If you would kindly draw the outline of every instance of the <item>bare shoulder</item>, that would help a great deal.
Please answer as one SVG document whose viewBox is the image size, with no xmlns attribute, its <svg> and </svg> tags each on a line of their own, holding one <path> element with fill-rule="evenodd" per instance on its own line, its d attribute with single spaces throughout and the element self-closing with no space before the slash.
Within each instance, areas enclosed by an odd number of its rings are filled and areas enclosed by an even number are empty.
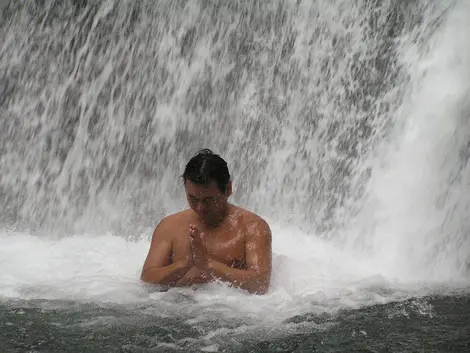
<svg viewBox="0 0 470 353">
<path fill-rule="evenodd" d="M 154 231 L 153 235 L 153 239 L 158 238 L 164 238 L 168 239 L 172 238 L 177 234 L 178 234 L 180 229 L 188 222 L 190 216 L 188 215 L 190 214 L 188 210 L 185 210 L 180 212 L 166 216 L 159 222 Z"/>
<path fill-rule="evenodd" d="M 268 223 L 263 218 L 256 214 L 250 211 L 237 206 L 233 206 L 234 208 L 234 212 L 240 219 L 242 223 L 246 228 L 247 234 L 252 235 L 266 236 L 271 237 L 271 231 Z"/>
</svg>

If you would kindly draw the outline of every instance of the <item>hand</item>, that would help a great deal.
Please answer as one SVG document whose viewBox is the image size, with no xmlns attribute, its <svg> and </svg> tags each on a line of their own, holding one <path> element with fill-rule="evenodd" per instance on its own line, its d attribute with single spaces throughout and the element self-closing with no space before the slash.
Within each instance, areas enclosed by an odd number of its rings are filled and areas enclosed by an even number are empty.
<svg viewBox="0 0 470 353">
<path fill-rule="evenodd" d="M 186 253 L 184 259 L 186 267 L 190 268 L 194 266 L 193 255 L 192 246 L 191 241 L 189 241 L 187 246 Z"/>
<path fill-rule="evenodd" d="M 195 266 L 201 269 L 206 269 L 208 266 L 208 258 L 206 248 L 204 244 L 204 239 L 203 235 L 196 226 L 191 224 L 190 227 L 190 243 L 192 248 L 193 260 Z"/>
</svg>

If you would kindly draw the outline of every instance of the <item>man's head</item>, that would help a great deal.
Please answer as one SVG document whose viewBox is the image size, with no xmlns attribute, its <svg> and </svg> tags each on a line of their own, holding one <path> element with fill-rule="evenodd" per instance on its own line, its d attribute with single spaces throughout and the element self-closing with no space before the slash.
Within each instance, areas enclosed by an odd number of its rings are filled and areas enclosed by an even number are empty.
<svg viewBox="0 0 470 353">
<path fill-rule="evenodd" d="M 183 175 L 182 175 L 189 205 L 204 221 L 209 223 L 218 221 L 225 213 L 227 205 L 227 198 L 231 195 L 232 191 L 230 176 L 227 164 L 219 155 L 215 154 L 209 149 L 204 149 L 197 152 L 195 156 L 190 159 L 185 168 Z"/>
</svg>

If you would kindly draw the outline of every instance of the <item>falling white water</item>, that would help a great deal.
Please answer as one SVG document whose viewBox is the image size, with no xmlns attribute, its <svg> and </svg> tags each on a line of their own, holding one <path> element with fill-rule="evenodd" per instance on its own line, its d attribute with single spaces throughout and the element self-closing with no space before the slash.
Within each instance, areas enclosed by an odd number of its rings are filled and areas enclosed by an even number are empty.
<svg viewBox="0 0 470 353">
<path fill-rule="evenodd" d="M 367 251 L 362 255 L 373 257 L 380 272 L 403 279 L 414 279 L 444 281 L 469 279 L 470 259 L 470 222 L 468 216 L 470 208 L 470 167 L 468 163 L 470 156 L 470 43 L 467 37 L 470 30 L 470 3 L 461 1 L 448 15 L 445 22 L 438 28 L 424 47 L 403 47 L 404 61 L 410 74 L 410 83 L 403 104 L 396 114 L 396 124 L 393 132 L 378 152 L 361 215 L 355 221 L 357 234 L 349 239 L 349 246 Z"/>
</svg>

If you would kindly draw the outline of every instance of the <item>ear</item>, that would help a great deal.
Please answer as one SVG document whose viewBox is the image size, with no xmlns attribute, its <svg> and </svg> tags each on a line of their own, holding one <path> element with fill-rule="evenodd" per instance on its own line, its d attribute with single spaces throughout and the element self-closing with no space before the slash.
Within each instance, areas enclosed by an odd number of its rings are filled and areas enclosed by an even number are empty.
<svg viewBox="0 0 470 353">
<path fill-rule="evenodd" d="M 230 180 L 227 185 L 227 189 L 226 194 L 227 197 L 231 196 L 232 192 L 232 181 Z"/>
</svg>

